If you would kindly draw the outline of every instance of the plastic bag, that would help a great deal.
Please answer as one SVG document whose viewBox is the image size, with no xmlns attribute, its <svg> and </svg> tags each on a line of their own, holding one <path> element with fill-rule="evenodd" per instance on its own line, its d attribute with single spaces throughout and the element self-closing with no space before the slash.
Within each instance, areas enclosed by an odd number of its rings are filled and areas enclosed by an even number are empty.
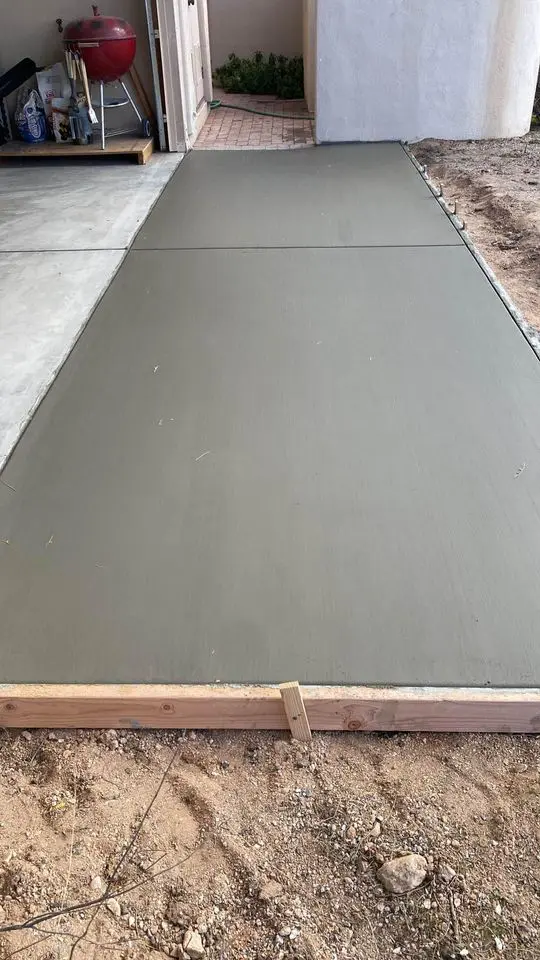
<svg viewBox="0 0 540 960">
<path fill-rule="evenodd" d="M 23 140 L 30 143 L 43 142 L 47 137 L 47 125 L 45 112 L 42 100 L 37 90 L 27 86 L 21 88 L 18 95 L 15 116 L 15 120 L 18 131 Z"/>
<path fill-rule="evenodd" d="M 50 131 L 54 133 L 53 126 L 53 99 L 66 98 L 69 100 L 70 94 L 70 86 L 64 66 L 60 61 L 36 73 L 36 79 L 39 93 L 42 99 Z"/>
<path fill-rule="evenodd" d="M 51 117 L 53 134 L 56 142 L 64 142 L 72 140 L 72 134 L 69 115 L 70 100 L 62 98 L 54 98 L 51 102 L 52 113 Z"/>
</svg>

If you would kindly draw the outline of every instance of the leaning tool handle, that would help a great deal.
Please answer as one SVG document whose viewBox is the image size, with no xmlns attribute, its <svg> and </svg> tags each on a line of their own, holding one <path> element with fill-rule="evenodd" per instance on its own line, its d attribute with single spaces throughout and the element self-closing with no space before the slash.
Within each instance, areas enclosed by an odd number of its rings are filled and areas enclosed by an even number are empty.
<svg viewBox="0 0 540 960">
<path fill-rule="evenodd" d="M 79 71 L 82 81 L 88 108 L 88 115 L 91 123 L 95 125 L 99 123 L 98 118 L 93 108 L 91 98 L 86 68 L 83 57 L 78 56 L 77 61 Z"/>
<path fill-rule="evenodd" d="M 72 137 L 76 143 L 81 144 L 85 143 L 85 137 L 77 98 L 76 83 L 76 74 L 75 61 L 70 51 L 66 50 L 65 56 L 68 75 L 70 81 L 71 93 L 69 109 L 69 120 Z"/>
</svg>

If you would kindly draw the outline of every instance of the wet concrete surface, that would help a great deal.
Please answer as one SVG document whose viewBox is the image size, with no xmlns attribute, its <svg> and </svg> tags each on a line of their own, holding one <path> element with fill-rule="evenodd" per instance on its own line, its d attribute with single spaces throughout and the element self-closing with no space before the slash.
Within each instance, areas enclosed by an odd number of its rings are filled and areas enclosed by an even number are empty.
<svg viewBox="0 0 540 960">
<path fill-rule="evenodd" d="M 0 482 L 0 682 L 300 682 L 537 686 L 540 668 L 536 635 L 540 608 L 540 363 L 449 221 L 442 223 L 453 242 L 430 246 L 432 221 L 425 222 L 425 245 L 336 246 L 337 219 L 329 224 L 327 249 L 318 233 L 304 249 L 132 249 L 10 459 Z M 404 173 L 392 189 L 411 193 L 421 224 L 423 207 L 440 210 L 400 147 L 389 145 L 388 163 Z M 187 158 L 144 227 L 148 235 L 162 222 L 170 190 L 170 219 L 161 233 L 170 237 L 178 229 L 176 200 Z M 312 183 L 312 207 L 331 191 L 322 167 Z M 282 221 L 294 232 L 294 204 L 283 203 Z M 364 147 L 344 148 L 362 165 Z M 221 172 L 223 205 L 228 203 L 227 177 Z M 216 231 L 224 214 L 215 200 Z M 272 153 L 260 155 L 265 170 Z"/>
</svg>

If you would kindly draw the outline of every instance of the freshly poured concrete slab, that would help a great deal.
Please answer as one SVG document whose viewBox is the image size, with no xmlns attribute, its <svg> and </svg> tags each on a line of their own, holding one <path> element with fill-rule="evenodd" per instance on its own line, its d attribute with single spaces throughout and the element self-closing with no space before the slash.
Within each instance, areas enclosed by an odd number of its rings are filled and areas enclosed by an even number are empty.
<svg viewBox="0 0 540 960">
<path fill-rule="evenodd" d="M 195 151 L 187 156 L 155 208 L 153 215 L 143 226 L 135 243 L 137 249 L 252 247 L 430 245 L 460 244 L 459 236 L 400 145 L 395 143 L 328 146 L 291 151 Z"/>
<path fill-rule="evenodd" d="M 131 252 L 10 459 L 0 485 L 0 682 L 281 681 L 292 678 L 305 682 L 538 686 L 540 678 L 540 418 L 540 364 L 468 251 L 463 247 L 424 249 Z"/>
</svg>

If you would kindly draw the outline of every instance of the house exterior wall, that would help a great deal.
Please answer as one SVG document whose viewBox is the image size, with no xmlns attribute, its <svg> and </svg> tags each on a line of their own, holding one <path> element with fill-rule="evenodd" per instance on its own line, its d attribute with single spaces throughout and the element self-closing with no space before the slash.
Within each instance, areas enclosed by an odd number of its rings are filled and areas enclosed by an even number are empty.
<svg viewBox="0 0 540 960">
<path fill-rule="evenodd" d="M 239 56 L 251 56 L 257 50 L 290 56 L 302 55 L 302 0 L 208 0 L 208 8 L 212 67 L 222 66 L 232 51 Z"/>
<path fill-rule="evenodd" d="M 540 0 L 346 0 L 317 0 L 316 138 L 320 142 L 334 141 L 413 140 L 429 137 L 456 139 L 518 136 L 528 131 L 540 56 Z"/>
<path fill-rule="evenodd" d="M 304 69 L 304 79 L 305 97 L 309 110 L 313 113 L 315 112 L 316 96 L 316 0 L 303 0 L 303 47 Z"/>
</svg>

